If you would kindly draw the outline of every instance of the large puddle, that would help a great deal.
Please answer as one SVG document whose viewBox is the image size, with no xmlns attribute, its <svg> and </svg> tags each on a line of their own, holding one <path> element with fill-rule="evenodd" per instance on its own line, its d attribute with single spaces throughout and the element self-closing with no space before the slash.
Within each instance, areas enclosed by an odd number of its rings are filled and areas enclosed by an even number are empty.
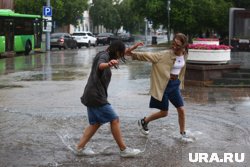
<svg viewBox="0 0 250 167">
<path fill-rule="evenodd" d="M 172 166 L 176 167 L 209 166 L 250 166 L 250 130 L 249 125 L 250 115 L 249 111 L 250 103 L 250 88 L 222 88 L 188 87 L 183 91 L 187 120 L 187 131 L 192 141 L 182 141 L 178 132 L 178 117 L 174 108 L 171 104 L 168 117 L 149 123 L 150 133 L 148 137 L 141 136 L 137 127 L 137 120 L 155 111 L 148 108 L 149 98 L 149 84 L 150 64 L 127 60 L 127 64 L 121 64 L 118 70 L 114 69 L 111 83 L 109 89 L 109 100 L 120 117 L 122 134 L 128 146 L 135 147 L 145 151 L 142 155 L 135 158 L 126 159 L 119 156 L 119 150 L 110 132 L 109 124 L 102 126 L 97 132 L 87 146 L 97 153 L 93 156 L 75 157 L 69 148 L 78 142 L 83 130 L 88 124 L 86 109 L 80 102 L 80 97 L 83 91 L 93 58 L 98 50 L 103 48 L 82 49 L 77 51 L 70 50 L 66 51 L 54 51 L 49 54 L 42 54 L 4 59 L 0 59 L 0 158 L 1 166 L 63 166 L 70 167 L 74 166 L 95 167 L 116 166 L 125 167 L 132 166 L 137 167 L 154 166 L 161 167 Z M 240 163 L 236 162 L 228 163 L 214 161 L 210 163 L 189 162 L 189 153 L 206 153 L 210 155 L 215 152 L 221 157 L 226 153 L 245 153 L 244 162 Z"/>
</svg>

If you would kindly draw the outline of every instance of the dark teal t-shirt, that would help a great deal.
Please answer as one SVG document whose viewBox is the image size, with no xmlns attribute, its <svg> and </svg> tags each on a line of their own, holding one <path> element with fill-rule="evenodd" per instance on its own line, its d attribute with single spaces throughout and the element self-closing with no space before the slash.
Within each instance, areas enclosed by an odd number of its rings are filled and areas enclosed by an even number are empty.
<svg viewBox="0 0 250 167">
<path fill-rule="evenodd" d="M 109 61 L 109 56 L 108 52 L 104 51 L 100 52 L 95 56 L 95 57 L 93 61 L 91 72 L 84 90 L 84 92 L 81 98 L 81 101 L 85 106 L 90 107 L 96 107 L 104 105 L 109 103 L 107 99 L 108 95 L 107 91 L 111 78 L 112 75 L 110 67 L 105 69 L 100 71 L 99 66 L 101 63 L 108 63 Z"/>
</svg>

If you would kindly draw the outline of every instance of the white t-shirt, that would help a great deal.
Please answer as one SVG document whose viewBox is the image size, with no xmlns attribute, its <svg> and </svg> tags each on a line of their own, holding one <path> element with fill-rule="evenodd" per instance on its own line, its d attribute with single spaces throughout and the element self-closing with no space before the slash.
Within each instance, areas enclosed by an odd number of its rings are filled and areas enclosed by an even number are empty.
<svg viewBox="0 0 250 167">
<path fill-rule="evenodd" d="M 170 73 L 175 75 L 179 75 L 182 68 L 185 64 L 184 56 L 183 55 L 181 56 L 177 56 L 176 59 L 174 66 L 172 68 Z"/>
</svg>

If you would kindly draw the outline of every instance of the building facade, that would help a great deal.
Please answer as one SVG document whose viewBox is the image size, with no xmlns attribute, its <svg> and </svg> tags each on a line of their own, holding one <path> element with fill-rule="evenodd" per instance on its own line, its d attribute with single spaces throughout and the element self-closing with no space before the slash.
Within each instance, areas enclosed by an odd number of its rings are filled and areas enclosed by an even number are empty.
<svg viewBox="0 0 250 167">
<path fill-rule="evenodd" d="M 88 1 L 88 5 L 89 5 L 87 10 L 83 12 L 82 16 L 78 21 L 78 25 L 76 26 L 72 26 L 71 24 L 70 29 L 70 33 L 72 33 L 76 31 L 92 31 L 90 15 L 89 14 L 90 9 L 93 5 L 93 4 L 92 0 L 90 0 Z"/>
<path fill-rule="evenodd" d="M 0 9 L 12 9 L 13 11 L 14 8 L 14 6 L 13 3 L 14 5 L 13 1 L 15 0 L 0 0 Z"/>
</svg>

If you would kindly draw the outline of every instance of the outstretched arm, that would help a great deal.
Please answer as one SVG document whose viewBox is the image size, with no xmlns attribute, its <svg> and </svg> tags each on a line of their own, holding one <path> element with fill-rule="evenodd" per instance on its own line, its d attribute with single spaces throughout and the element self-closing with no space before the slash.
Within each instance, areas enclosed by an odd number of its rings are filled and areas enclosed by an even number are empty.
<svg viewBox="0 0 250 167">
<path fill-rule="evenodd" d="M 126 49 L 125 54 L 129 54 L 127 55 L 131 54 L 131 51 L 135 50 L 137 47 L 145 45 L 141 42 L 138 42 L 131 47 Z"/>
<path fill-rule="evenodd" d="M 119 61 L 114 59 L 111 60 L 107 63 L 101 63 L 99 66 L 99 70 L 104 70 L 106 68 L 110 68 L 119 64 Z"/>
<path fill-rule="evenodd" d="M 154 63 L 158 62 L 163 53 L 159 52 L 134 52 L 132 53 L 133 50 L 140 46 L 141 46 L 145 45 L 141 42 L 139 42 L 135 44 L 131 47 L 126 49 L 125 53 L 127 56 L 131 56 L 133 58 L 131 59 L 142 61 L 149 61 Z"/>
</svg>

